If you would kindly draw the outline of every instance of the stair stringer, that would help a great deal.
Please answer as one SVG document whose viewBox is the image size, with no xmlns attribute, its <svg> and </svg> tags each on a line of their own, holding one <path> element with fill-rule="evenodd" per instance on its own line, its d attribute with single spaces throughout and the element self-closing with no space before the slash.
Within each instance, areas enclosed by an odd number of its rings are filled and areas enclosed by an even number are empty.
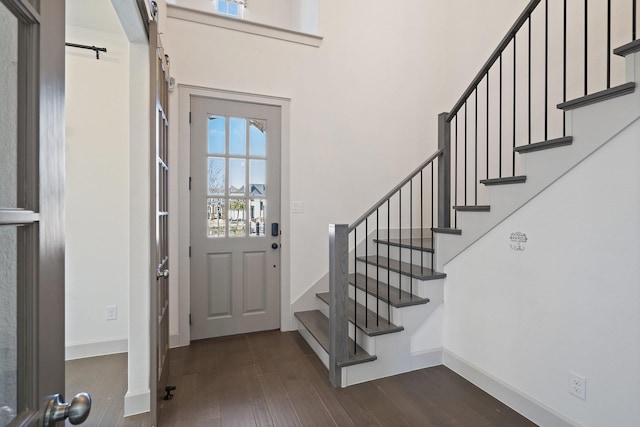
<svg viewBox="0 0 640 427">
<path fill-rule="evenodd" d="M 435 270 L 443 271 L 445 265 L 529 201 L 535 197 L 590 155 L 640 118 L 640 89 L 633 93 L 566 112 L 567 134 L 573 136 L 573 145 L 553 149 L 520 154 L 523 174 L 527 176 L 527 182 L 520 184 L 486 187 L 484 191 L 487 202 L 491 207 L 491 212 L 457 212 L 457 228 L 462 230 L 462 235 L 436 234 L 434 239 L 435 253 Z M 626 57 L 628 81 L 634 81 L 640 85 L 640 52 Z"/>
</svg>

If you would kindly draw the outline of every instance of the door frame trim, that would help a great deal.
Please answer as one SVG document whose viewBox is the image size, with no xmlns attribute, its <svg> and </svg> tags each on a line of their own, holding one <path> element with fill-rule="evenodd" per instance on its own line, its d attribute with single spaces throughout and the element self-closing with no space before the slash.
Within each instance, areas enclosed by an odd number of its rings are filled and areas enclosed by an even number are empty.
<svg viewBox="0 0 640 427">
<path fill-rule="evenodd" d="M 269 105 L 281 108 L 281 220 L 280 299 L 280 323 L 282 332 L 292 330 L 292 318 L 290 296 L 290 168 L 289 160 L 290 154 L 290 98 L 231 91 L 184 84 L 178 84 L 177 88 L 179 98 L 178 111 L 172 111 L 176 104 L 171 104 L 170 111 L 174 117 L 178 117 L 178 143 L 171 147 L 170 157 L 178 160 L 178 174 L 174 173 L 170 183 L 173 188 L 178 188 L 178 197 L 170 198 L 170 209 L 179 214 L 170 219 L 170 230 L 177 234 L 178 245 L 173 245 L 170 251 L 170 258 L 178 261 L 178 274 L 170 276 L 170 289 L 178 289 L 178 334 L 170 334 L 170 347 L 188 346 L 190 342 L 189 314 L 190 310 L 190 263 L 189 256 L 190 234 L 190 197 L 188 185 L 190 173 L 190 130 L 189 117 L 191 96 L 195 96 L 225 100 Z M 172 270 L 176 270 L 176 262 Z M 174 120 L 174 130 L 176 125 Z"/>
</svg>

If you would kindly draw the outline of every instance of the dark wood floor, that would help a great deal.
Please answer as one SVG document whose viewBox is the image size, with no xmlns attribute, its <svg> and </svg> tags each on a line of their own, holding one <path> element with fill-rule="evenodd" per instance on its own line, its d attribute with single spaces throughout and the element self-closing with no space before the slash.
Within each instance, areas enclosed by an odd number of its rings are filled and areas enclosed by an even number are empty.
<svg viewBox="0 0 640 427">
<path fill-rule="evenodd" d="M 416 371 L 343 389 L 333 389 L 328 382 L 326 369 L 303 339 L 296 332 L 284 333 L 276 331 L 192 342 L 191 346 L 171 350 L 171 359 L 169 384 L 177 386 L 174 399 L 163 403 L 160 427 L 177 426 L 386 426 L 459 426 L 482 427 L 498 426 L 511 427 L 535 425 L 443 366 Z"/>
<path fill-rule="evenodd" d="M 149 425 L 148 413 L 140 415 L 124 418 L 124 397 L 127 390 L 127 353 L 74 360 L 65 362 L 66 380 L 64 397 L 66 402 L 70 402 L 74 395 L 80 392 L 89 392 L 92 398 L 92 406 L 89 418 L 82 426 L 117 427 L 145 427 Z M 72 426 L 67 420 L 66 425 Z"/>
</svg>

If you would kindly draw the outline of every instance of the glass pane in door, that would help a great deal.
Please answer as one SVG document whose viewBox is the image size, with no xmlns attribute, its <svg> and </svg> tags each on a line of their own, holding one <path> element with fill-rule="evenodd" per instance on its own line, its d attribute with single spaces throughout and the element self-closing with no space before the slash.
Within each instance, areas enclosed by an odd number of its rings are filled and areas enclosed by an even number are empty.
<svg viewBox="0 0 640 427">
<path fill-rule="evenodd" d="M 222 116 L 214 116 L 209 116 L 208 129 L 208 154 L 226 154 L 226 118 Z"/>
<path fill-rule="evenodd" d="M 16 17 L 0 2 L 0 77 L 0 127 L 0 208 L 13 208 L 18 207 L 17 196 L 17 119 L 18 79 L 18 48 L 17 39 L 18 23 Z"/>
<path fill-rule="evenodd" d="M 0 226 L 0 385 L 0 427 L 4 427 L 15 417 L 17 408 L 17 226 Z"/>
<path fill-rule="evenodd" d="M 242 118 L 231 117 L 229 121 L 229 154 L 233 155 L 237 155 L 244 156 L 246 153 L 246 119 Z"/>
</svg>

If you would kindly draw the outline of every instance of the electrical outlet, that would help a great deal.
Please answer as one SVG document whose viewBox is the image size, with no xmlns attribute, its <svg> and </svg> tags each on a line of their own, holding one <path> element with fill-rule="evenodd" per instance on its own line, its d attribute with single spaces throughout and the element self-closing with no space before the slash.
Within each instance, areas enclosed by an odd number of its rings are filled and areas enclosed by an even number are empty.
<svg viewBox="0 0 640 427">
<path fill-rule="evenodd" d="M 568 389 L 569 393 L 583 400 L 586 400 L 586 378 L 580 375 L 573 372 L 569 372 L 569 387 Z"/>
<path fill-rule="evenodd" d="M 116 320 L 117 318 L 117 306 L 115 305 L 109 305 L 111 306 L 106 306 L 106 320 Z"/>
</svg>

